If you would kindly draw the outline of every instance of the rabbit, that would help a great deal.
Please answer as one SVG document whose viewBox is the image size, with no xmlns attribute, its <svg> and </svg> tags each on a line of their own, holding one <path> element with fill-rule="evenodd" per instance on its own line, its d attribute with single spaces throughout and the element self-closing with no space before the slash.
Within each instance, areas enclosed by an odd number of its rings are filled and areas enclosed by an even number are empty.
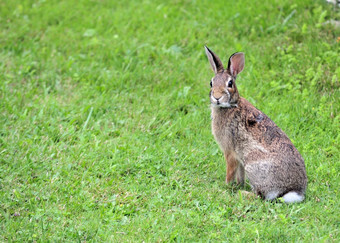
<svg viewBox="0 0 340 243">
<path fill-rule="evenodd" d="M 227 166 L 226 183 L 230 183 L 236 179 L 236 183 L 243 184 L 246 176 L 254 192 L 263 199 L 271 201 L 282 196 L 284 202 L 289 203 L 300 202 L 304 200 L 307 183 L 307 179 L 305 165 L 303 158 L 287 136 L 270 118 L 261 111 L 256 108 L 249 102 L 239 95 L 236 85 L 236 77 L 243 70 L 245 61 L 244 53 L 238 52 L 230 56 L 226 70 L 219 57 L 215 54 L 205 45 L 205 51 L 215 75 L 210 82 L 211 89 L 209 94 L 211 106 L 212 130 L 213 135 L 224 154 Z"/>
</svg>

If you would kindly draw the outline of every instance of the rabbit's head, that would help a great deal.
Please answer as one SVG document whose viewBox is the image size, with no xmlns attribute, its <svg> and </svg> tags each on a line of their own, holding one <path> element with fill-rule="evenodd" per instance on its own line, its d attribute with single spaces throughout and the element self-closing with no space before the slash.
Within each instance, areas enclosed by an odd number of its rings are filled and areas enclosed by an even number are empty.
<svg viewBox="0 0 340 243">
<path fill-rule="evenodd" d="M 215 75 L 210 82 L 211 89 L 210 94 L 210 101 L 213 106 L 222 108 L 229 107 L 236 107 L 239 98 L 239 94 L 235 83 L 237 74 L 238 74 L 243 70 L 245 61 L 243 52 L 237 52 L 230 56 L 227 69 L 224 69 L 223 65 L 219 57 L 214 53 L 207 47 L 205 45 L 205 51 Z"/>
</svg>

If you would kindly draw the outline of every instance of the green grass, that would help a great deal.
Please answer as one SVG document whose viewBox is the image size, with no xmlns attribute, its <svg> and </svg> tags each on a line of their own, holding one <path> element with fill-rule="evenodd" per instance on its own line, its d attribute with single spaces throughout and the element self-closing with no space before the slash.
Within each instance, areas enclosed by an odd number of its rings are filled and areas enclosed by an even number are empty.
<svg viewBox="0 0 340 243">
<path fill-rule="evenodd" d="M 339 10 L 321 1 L 264 1 L 260 4 L 255 1 L 45 1 L 12 1 L 0 1 L 0 241 L 114 241 L 119 242 L 192 241 L 331 242 L 339 241 L 340 211 L 340 161 L 340 105 L 339 96 L 340 58 L 339 29 L 324 23 L 328 20 L 340 18 Z M 239 50 L 246 53 L 246 67 L 238 79 L 239 93 L 268 115 L 286 132 L 305 159 L 309 183 L 305 201 L 300 204 L 289 205 L 242 198 L 238 192 L 241 188 L 234 185 L 224 185 L 225 163 L 210 131 L 209 80 L 213 75 L 204 52 L 205 43 L 226 62 L 229 55 Z"/>
</svg>

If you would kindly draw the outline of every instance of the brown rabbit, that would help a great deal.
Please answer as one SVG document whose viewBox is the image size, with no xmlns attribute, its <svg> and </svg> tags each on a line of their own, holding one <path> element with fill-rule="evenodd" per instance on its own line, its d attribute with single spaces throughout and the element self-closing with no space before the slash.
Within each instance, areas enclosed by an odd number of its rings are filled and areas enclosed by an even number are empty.
<svg viewBox="0 0 340 243">
<path fill-rule="evenodd" d="M 213 70 L 215 74 L 210 83 L 211 87 L 210 95 L 212 118 L 212 132 L 215 138 L 223 152 L 226 160 L 227 168 L 226 182 L 228 183 L 236 179 L 238 183 L 243 184 L 245 173 L 254 191 L 258 195 L 267 200 L 272 200 L 281 196 L 286 203 L 299 202 L 303 201 L 307 183 L 307 177 L 303 158 L 287 136 L 271 119 L 245 99 L 239 96 L 235 81 L 237 75 L 244 69 L 244 54 L 239 52 L 232 55 L 229 59 L 227 70 L 224 68 L 220 58 L 205 46 L 205 51 Z"/>
</svg>

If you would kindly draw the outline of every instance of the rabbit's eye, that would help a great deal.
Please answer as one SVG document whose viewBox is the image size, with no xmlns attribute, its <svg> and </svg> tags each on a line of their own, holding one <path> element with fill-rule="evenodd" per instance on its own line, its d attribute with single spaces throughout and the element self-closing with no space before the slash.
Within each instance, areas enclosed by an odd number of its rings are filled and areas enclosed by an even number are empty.
<svg viewBox="0 0 340 243">
<path fill-rule="evenodd" d="M 212 81 L 210 81 L 210 87 L 212 87 Z"/>
<path fill-rule="evenodd" d="M 233 83 L 231 79 L 228 83 L 228 88 L 232 88 Z"/>
</svg>

